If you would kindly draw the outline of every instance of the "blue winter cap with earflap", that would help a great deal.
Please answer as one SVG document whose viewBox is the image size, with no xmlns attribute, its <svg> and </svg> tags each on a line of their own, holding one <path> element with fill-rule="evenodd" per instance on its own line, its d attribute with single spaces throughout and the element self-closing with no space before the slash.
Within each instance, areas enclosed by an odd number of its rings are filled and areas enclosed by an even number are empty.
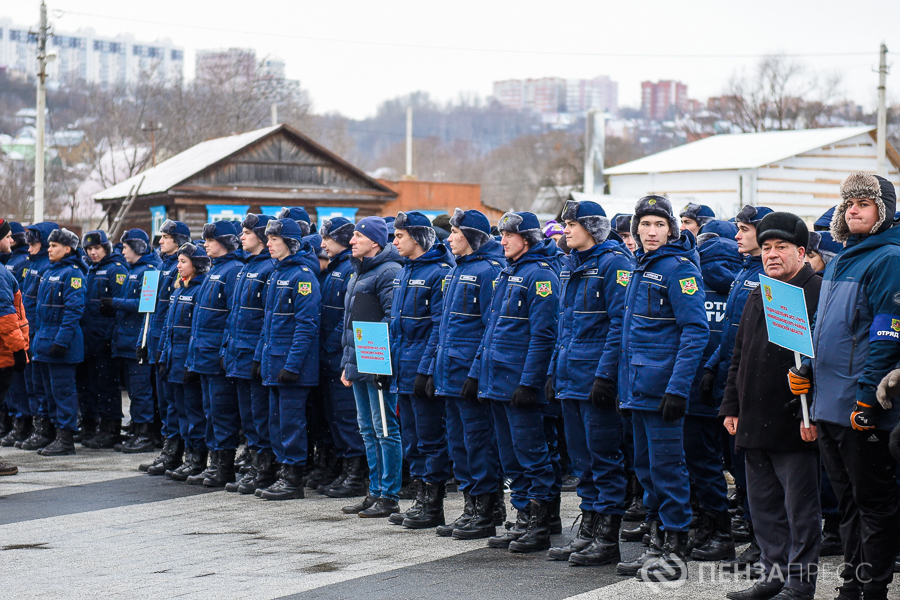
<svg viewBox="0 0 900 600">
<path fill-rule="evenodd" d="M 143 255 L 149 253 L 152 249 L 150 245 L 150 240 L 146 232 L 140 229 L 130 229 L 125 232 L 120 239 L 122 243 L 130 248 L 136 255 Z"/>
<path fill-rule="evenodd" d="M 450 226 L 458 228 L 462 233 L 471 249 L 476 252 L 490 239 L 490 222 L 484 214 L 476 210 L 470 210 L 464 211 L 460 208 L 456 208 L 449 222 Z"/>
<path fill-rule="evenodd" d="M 241 223 L 241 228 L 251 230 L 264 244 L 268 240 L 265 231 L 267 224 L 274 218 L 268 215 L 249 213 Z"/>
<path fill-rule="evenodd" d="M 268 221 L 265 232 L 266 236 L 277 236 L 283 239 L 292 254 L 298 252 L 301 246 L 303 235 L 300 225 L 293 219 L 289 218 L 284 218 Z"/>
<path fill-rule="evenodd" d="M 240 245 L 238 237 L 236 234 L 234 225 L 229 221 L 213 221 L 215 222 L 205 224 L 202 231 L 202 236 L 204 240 L 212 239 L 219 243 L 228 253 L 236 251 Z"/>
<path fill-rule="evenodd" d="M 734 218 L 736 223 L 742 223 L 751 225 L 757 227 L 765 216 L 773 212 L 773 209 L 763 206 L 759 206 L 745 205 Z"/>
<path fill-rule="evenodd" d="M 322 220 L 322 224 L 319 233 L 323 238 L 330 238 L 340 245 L 345 247 L 349 247 L 349 242 L 352 237 L 354 229 L 354 224 L 347 218 L 338 216 L 330 219 L 326 218 Z"/>
<path fill-rule="evenodd" d="M 574 221 L 578 223 L 590 233 L 596 243 L 602 243 L 608 238 L 611 228 L 611 224 L 604 210 L 600 204 L 592 201 L 581 201 L 569 200 L 564 207 L 561 218 L 565 221 Z"/>
<path fill-rule="evenodd" d="M 296 221 L 300 227 L 303 234 L 305 236 L 310 234 L 311 226 L 311 220 L 307 211 L 302 207 L 285 207 L 277 214 L 277 219 L 283 219 L 287 218 Z"/>
<path fill-rule="evenodd" d="M 515 233 L 521 235 L 530 246 L 534 246 L 541 242 L 544 238 L 539 219 L 534 213 L 526 212 L 508 212 L 503 215 L 497 225 L 499 232 Z"/>
</svg>

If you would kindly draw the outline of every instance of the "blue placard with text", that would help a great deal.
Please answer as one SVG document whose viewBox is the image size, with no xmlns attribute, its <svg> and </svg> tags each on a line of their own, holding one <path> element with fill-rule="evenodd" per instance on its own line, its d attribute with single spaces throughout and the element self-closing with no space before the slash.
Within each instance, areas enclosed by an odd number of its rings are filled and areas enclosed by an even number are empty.
<svg viewBox="0 0 900 600">
<path fill-rule="evenodd" d="M 380 375 L 392 375 L 388 324 L 383 322 L 369 322 L 353 321 L 354 342 L 357 361 L 357 371 L 361 373 Z"/>
<path fill-rule="evenodd" d="M 139 313 L 151 313 L 155 311 L 158 289 L 160 271 L 154 270 L 149 270 L 144 272 L 143 276 L 139 306 Z"/>
<path fill-rule="evenodd" d="M 770 342 L 809 357 L 814 357 L 814 353 L 810 328 L 803 289 L 765 276 L 760 274 L 759 280 L 769 340 Z"/>
</svg>

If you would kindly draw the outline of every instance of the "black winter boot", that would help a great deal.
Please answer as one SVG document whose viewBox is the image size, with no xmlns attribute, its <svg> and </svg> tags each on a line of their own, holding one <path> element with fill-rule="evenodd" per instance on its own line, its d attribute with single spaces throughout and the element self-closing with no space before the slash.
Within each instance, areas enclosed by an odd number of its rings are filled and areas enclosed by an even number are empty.
<svg viewBox="0 0 900 600">
<path fill-rule="evenodd" d="M 733 559 L 728 559 L 720 561 L 720 566 L 723 571 L 736 573 L 746 570 L 752 575 L 762 572 L 762 567 L 760 563 L 761 554 L 761 550 L 754 535 L 748 547 L 739 555 Z"/>
<path fill-rule="evenodd" d="M 235 471 L 243 475 L 249 471 L 253 464 L 253 452 L 245 444 L 240 454 L 235 457 Z"/>
<path fill-rule="evenodd" d="M 22 442 L 30 436 L 32 428 L 32 419 L 28 417 L 19 417 L 14 419 L 13 426 L 9 433 L 0 440 L 0 446 L 7 447 L 12 447 L 18 442 Z"/>
<path fill-rule="evenodd" d="M 536 552 L 549 549 L 550 545 L 550 503 L 540 501 L 532 499 L 529 503 L 529 519 L 525 534 L 510 542 L 509 551 L 513 553 L 525 553 Z"/>
<path fill-rule="evenodd" d="M 315 488 L 316 492 L 321 495 L 325 495 L 325 491 L 329 488 L 339 486 L 346 478 L 348 474 L 347 471 L 347 464 L 344 458 L 339 460 L 340 471 L 332 481 L 320 485 Z"/>
<path fill-rule="evenodd" d="M 341 481 L 326 488 L 322 493 L 327 496 L 333 498 L 347 498 L 365 496 L 367 492 L 367 487 L 365 481 L 365 477 L 367 465 L 366 460 L 364 456 L 357 456 L 344 458 L 342 472 L 344 476 Z"/>
<path fill-rule="evenodd" d="M 840 525 L 840 514 L 825 514 L 819 556 L 843 556 L 843 545 L 839 527 Z"/>
<path fill-rule="evenodd" d="M 632 473 L 629 483 L 630 503 L 623 517 L 623 521 L 634 522 L 642 522 L 646 520 L 647 515 L 647 511 L 643 503 L 643 497 L 644 491 L 636 475 Z"/>
<path fill-rule="evenodd" d="M 257 467 L 254 479 L 247 483 L 239 483 L 237 491 L 242 494 L 253 494 L 274 484 L 278 478 L 278 465 L 273 454 L 269 451 L 257 452 Z"/>
<path fill-rule="evenodd" d="M 208 477 L 213 476 L 218 469 L 218 454 L 214 451 L 208 451 L 206 456 L 204 454 L 204 459 L 208 456 L 209 460 L 208 467 L 204 461 L 204 468 L 201 472 L 192 474 L 185 481 L 190 485 L 202 485 L 204 480 Z"/>
<path fill-rule="evenodd" d="M 6 410 L 5 411 L 0 412 L 0 438 L 4 437 L 12 430 L 13 424 L 13 419 Z"/>
<path fill-rule="evenodd" d="M 73 439 L 74 432 L 57 428 L 55 441 L 45 447 L 37 452 L 40 455 L 49 457 L 71 455 L 75 455 L 75 448 Z"/>
<path fill-rule="evenodd" d="M 494 525 L 499 527 L 505 525 L 507 516 L 505 503 L 504 483 L 502 479 L 494 496 Z"/>
<path fill-rule="evenodd" d="M 561 496 L 557 495 L 556 498 L 549 503 L 547 516 L 548 520 L 548 525 L 550 534 L 562 534 L 562 523 L 560 514 L 561 502 Z"/>
<path fill-rule="evenodd" d="M 153 423 L 138 423 L 135 427 L 135 434 L 131 440 L 122 446 L 122 452 L 127 454 L 138 453 L 153 452 L 156 448 L 153 437 Z"/>
<path fill-rule="evenodd" d="M 497 497 L 495 493 L 471 496 L 473 507 L 473 514 L 465 524 L 453 529 L 452 534 L 453 539 L 465 540 L 489 538 L 496 535 L 495 514 Z"/>
<path fill-rule="evenodd" d="M 596 566 L 617 563 L 621 560 L 618 538 L 622 519 L 622 515 L 597 514 L 595 518 L 594 531 L 594 539 L 588 547 L 569 556 L 569 563 L 586 566 Z"/>
<path fill-rule="evenodd" d="M 753 537 L 753 527 L 751 522 L 742 517 L 737 516 L 732 519 L 731 525 L 733 538 L 736 543 L 745 543 L 750 541 Z"/>
<path fill-rule="evenodd" d="M 378 498 L 368 495 L 356 504 L 342 507 L 341 510 L 344 514 L 357 514 L 370 508 L 378 502 Z"/>
<path fill-rule="evenodd" d="M 55 430 L 49 418 L 45 416 L 35 416 L 33 419 L 33 430 L 31 435 L 25 440 L 16 443 L 15 447 L 25 450 L 37 450 L 48 446 L 55 438 Z"/>
<path fill-rule="evenodd" d="M 250 452 L 250 465 L 247 471 L 239 478 L 233 482 L 226 483 L 225 487 L 225 491 L 234 493 L 238 492 L 241 485 L 249 486 L 256 477 L 258 473 L 258 453 L 252 449 Z"/>
<path fill-rule="evenodd" d="M 688 538 L 688 531 L 676 532 L 666 531 L 662 554 L 656 559 L 645 564 L 635 577 L 638 579 L 647 582 L 678 581 L 687 579 L 688 575 L 685 552 Z"/>
<path fill-rule="evenodd" d="M 424 498 L 423 507 L 420 513 L 406 517 L 401 524 L 405 527 L 412 529 L 423 529 L 435 527 L 445 524 L 444 506 L 445 486 L 445 482 L 426 482 L 424 488 Z"/>
<path fill-rule="evenodd" d="M 399 505 L 397 501 L 383 498 L 378 498 L 374 505 L 358 513 L 359 518 L 384 518 L 398 513 L 399 509 Z"/>
<path fill-rule="evenodd" d="M 321 485 L 328 485 L 335 479 L 340 471 L 339 464 L 339 460 L 336 456 L 334 448 L 317 445 L 313 457 L 313 470 L 310 472 L 304 486 L 315 490 Z"/>
<path fill-rule="evenodd" d="M 493 536 L 488 539 L 488 547 L 508 549 L 510 543 L 525 534 L 529 521 L 529 516 L 530 504 L 517 511 L 517 517 L 515 523 L 505 522 L 506 531 L 502 534 L 498 536 Z"/>
<path fill-rule="evenodd" d="M 474 498 L 467 492 L 463 491 L 464 503 L 464 508 L 463 513 L 452 522 L 448 524 L 438 526 L 436 530 L 437 535 L 441 537 L 452 537 L 453 531 L 458 528 L 462 527 L 471 520 L 474 515 Z"/>
<path fill-rule="evenodd" d="M 569 560 L 570 555 L 585 549 L 592 543 L 594 535 L 594 520 L 597 513 L 591 510 L 582 509 L 580 525 L 575 537 L 565 545 L 561 547 L 552 547 L 548 552 L 547 559 L 557 561 L 565 561 Z"/>
<path fill-rule="evenodd" d="M 78 425 L 78 431 L 73 436 L 74 442 L 78 443 L 91 438 L 97 434 L 99 424 L 97 419 L 94 417 L 90 417 L 86 418 L 82 418 Z"/>
<path fill-rule="evenodd" d="M 303 482 L 303 465 L 283 465 L 281 471 L 281 476 L 279 480 L 261 492 L 260 497 L 267 500 L 279 500 L 300 499 L 305 498 Z"/>
<path fill-rule="evenodd" d="M 646 535 L 650 534 L 651 530 L 651 523 L 645 521 L 634 527 L 626 529 L 625 528 L 621 529 L 620 536 L 621 541 L 626 542 L 641 542 Z"/>
<path fill-rule="evenodd" d="M 663 544 L 660 532 L 661 523 L 658 521 L 649 521 L 650 535 L 649 545 L 646 551 L 643 552 L 641 556 L 634 560 L 629 562 L 618 562 L 615 572 L 617 575 L 634 577 L 640 571 L 644 564 L 655 560 L 663 553 Z"/>
<path fill-rule="evenodd" d="M 389 521 L 393 524 L 402 525 L 405 518 L 418 515 L 421 511 L 424 505 L 424 492 L 425 482 L 421 479 L 416 478 L 411 481 L 410 489 L 415 491 L 414 502 L 406 511 L 392 513 L 389 517 Z"/>
<path fill-rule="evenodd" d="M 121 420 L 101 419 L 97 434 L 91 438 L 86 440 L 81 443 L 82 446 L 93 449 L 111 449 L 116 444 L 121 443 Z"/>
<path fill-rule="evenodd" d="M 699 561 L 717 561 L 735 559 L 735 547 L 731 530 L 731 522 L 729 513 L 727 511 L 713 515 L 713 530 L 708 540 L 704 545 L 695 548 L 690 552 L 690 557 Z"/>
<path fill-rule="evenodd" d="M 716 516 L 714 513 L 701 509 L 697 519 L 697 526 L 689 536 L 687 548 L 688 555 L 694 549 L 705 545 L 709 540 L 715 528 L 715 520 Z M 730 517 L 726 511 L 725 515 L 729 518 L 729 531 L 730 529 Z"/>
<path fill-rule="evenodd" d="M 190 477 L 199 476 L 207 468 L 208 450 L 204 448 L 190 451 L 183 464 L 173 471 L 167 471 L 166 476 L 176 481 L 186 482 Z"/>
<path fill-rule="evenodd" d="M 226 449 L 217 451 L 218 455 L 218 469 L 203 481 L 203 486 L 216 488 L 223 487 L 229 483 L 234 483 L 236 479 L 235 459 L 236 453 L 236 449 Z"/>
<path fill-rule="evenodd" d="M 150 476 L 158 476 L 165 475 L 166 471 L 172 470 L 173 471 L 183 464 L 184 442 L 180 437 L 171 436 L 166 438 L 162 451 L 158 457 L 149 465 L 146 471 Z"/>
</svg>

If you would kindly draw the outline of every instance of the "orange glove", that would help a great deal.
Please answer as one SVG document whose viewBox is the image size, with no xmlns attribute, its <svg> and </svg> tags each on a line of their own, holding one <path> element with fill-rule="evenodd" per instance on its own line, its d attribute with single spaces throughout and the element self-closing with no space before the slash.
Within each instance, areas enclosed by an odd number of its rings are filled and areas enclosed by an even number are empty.
<svg viewBox="0 0 900 600">
<path fill-rule="evenodd" d="M 857 401 L 851 414 L 851 425 L 854 430 L 861 431 L 868 431 L 874 429 L 877 424 L 878 416 L 876 412 L 876 406 Z"/>
<path fill-rule="evenodd" d="M 801 365 L 800 369 L 793 367 L 789 370 L 788 377 L 789 384 L 792 394 L 798 396 L 811 393 L 812 389 L 812 369 L 807 365 Z"/>
</svg>

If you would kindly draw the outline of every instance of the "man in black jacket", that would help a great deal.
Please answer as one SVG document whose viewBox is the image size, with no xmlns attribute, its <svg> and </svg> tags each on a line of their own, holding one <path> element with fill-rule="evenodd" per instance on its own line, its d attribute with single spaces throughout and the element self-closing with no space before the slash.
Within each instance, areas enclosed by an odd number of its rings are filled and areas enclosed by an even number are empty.
<svg viewBox="0 0 900 600">
<path fill-rule="evenodd" d="M 726 594 L 730 600 L 812 600 L 815 590 L 820 541 L 821 515 L 819 500 L 819 470 L 815 426 L 802 428 L 798 398 L 792 394 L 784 374 L 794 363 L 793 352 L 769 342 L 761 291 L 762 285 L 750 293 L 740 321 L 720 414 L 729 433 L 736 436 L 735 446 L 745 451 L 749 501 L 754 520 L 765 576 L 749 589 Z M 757 240 L 762 250 L 763 267 L 767 276 L 804 289 L 808 315 L 812 315 L 818 302 L 821 280 L 804 261 L 809 234 L 804 222 L 794 214 L 774 212 L 766 216 L 757 227 Z"/>
</svg>

